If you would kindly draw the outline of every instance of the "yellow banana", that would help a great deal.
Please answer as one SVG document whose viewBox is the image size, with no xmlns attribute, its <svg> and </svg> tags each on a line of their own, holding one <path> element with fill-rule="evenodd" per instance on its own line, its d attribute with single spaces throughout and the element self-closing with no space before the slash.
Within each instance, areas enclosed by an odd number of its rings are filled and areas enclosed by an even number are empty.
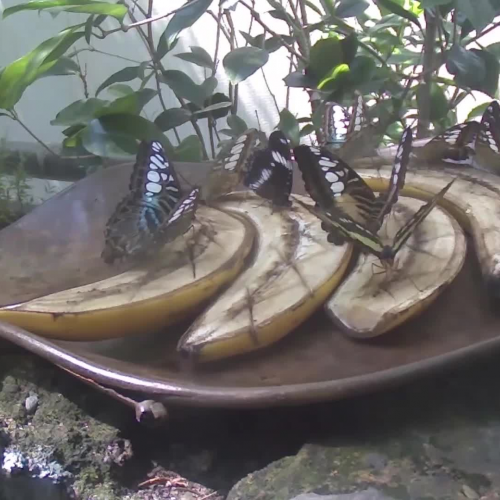
<svg viewBox="0 0 500 500">
<path fill-rule="evenodd" d="M 143 331 L 150 331 L 164 327 L 192 315 L 223 286 L 232 280 L 240 272 L 251 249 L 255 233 L 252 225 L 243 217 L 218 211 L 212 208 L 200 206 L 193 229 L 166 246 L 147 266 L 138 267 L 102 281 L 52 294 L 0 310 L 0 319 L 25 328 L 30 331 L 49 337 L 70 340 L 93 340 L 119 337 Z"/>
<path fill-rule="evenodd" d="M 255 350 L 276 342 L 294 329 L 320 307 L 342 279 L 351 256 L 351 246 L 347 244 L 336 247 L 327 242 L 325 234 L 318 219 L 304 208 L 294 202 L 291 209 L 272 213 L 268 204 L 263 203 L 261 198 L 249 193 L 235 193 L 225 198 L 219 206 L 223 210 L 244 214 L 249 217 L 257 228 L 259 236 L 253 262 L 213 304 L 199 316 L 179 341 L 178 350 L 187 357 L 200 362 L 211 361 Z M 309 198 L 299 197 L 307 203 L 313 203 Z"/>
<path fill-rule="evenodd" d="M 385 333 L 420 313 L 451 283 L 461 269 L 465 260 L 466 250 L 466 239 L 458 223 L 443 210 L 436 206 L 418 227 L 396 256 L 395 268 L 391 270 L 390 276 L 381 268 L 379 259 L 371 254 L 362 254 L 354 268 L 347 278 L 337 289 L 325 305 L 328 314 L 340 328 L 351 336 L 359 338 L 369 338 Z M 386 219 L 379 233 L 383 240 L 391 241 L 399 228 L 417 211 L 422 202 L 414 199 L 402 197 Z"/>
<path fill-rule="evenodd" d="M 449 182 L 453 177 L 457 178 L 441 204 L 448 212 L 453 215 L 464 229 L 471 234 L 484 278 L 491 294 L 500 298 L 500 219 L 497 215 L 500 211 L 500 177 L 495 175 L 469 168 L 458 168 L 431 167 L 423 169 L 410 169 L 407 174 L 403 195 L 424 200 L 428 200 Z M 376 192 L 387 189 L 390 172 L 389 166 L 376 169 L 366 169 L 357 171 Z"/>
</svg>

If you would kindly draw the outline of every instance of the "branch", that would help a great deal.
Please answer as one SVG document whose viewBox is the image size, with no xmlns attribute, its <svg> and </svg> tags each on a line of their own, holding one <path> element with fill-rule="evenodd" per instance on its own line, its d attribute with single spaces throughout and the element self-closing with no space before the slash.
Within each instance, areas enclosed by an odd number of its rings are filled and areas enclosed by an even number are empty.
<svg viewBox="0 0 500 500">
<path fill-rule="evenodd" d="M 45 143 L 38 137 L 23 123 L 14 109 L 12 109 L 10 113 L 12 114 L 7 114 L 11 119 L 15 121 L 33 138 L 46 150 L 52 155 L 59 157 L 59 155 L 54 151 Z"/>
<path fill-rule="evenodd" d="M 419 118 L 417 128 L 417 138 L 422 138 L 427 136 L 430 124 L 430 103 L 431 91 L 432 73 L 428 70 L 434 66 L 434 50 L 437 26 L 437 19 L 427 11 L 424 12 L 426 24 L 424 39 L 423 54 L 423 82 L 421 88 L 419 112 Z"/>
</svg>

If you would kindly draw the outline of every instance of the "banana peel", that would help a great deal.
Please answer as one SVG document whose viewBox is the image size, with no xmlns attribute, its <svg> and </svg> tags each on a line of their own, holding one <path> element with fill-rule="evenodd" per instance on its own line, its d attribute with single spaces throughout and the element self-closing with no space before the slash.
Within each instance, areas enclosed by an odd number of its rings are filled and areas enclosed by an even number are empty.
<svg viewBox="0 0 500 500">
<path fill-rule="evenodd" d="M 465 261 L 466 249 L 466 240 L 460 225 L 441 208 L 435 207 L 418 227 L 405 245 L 397 254 L 394 267 L 389 275 L 381 268 L 379 259 L 371 254 L 362 254 L 350 274 L 337 289 L 325 305 L 326 312 L 336 324 L 351 337 L 360 338 L 371 338 L 387 332 L 424 311 L 454 279 L 460 271 Z M 386 219 L 379 233 L 381 239 L 391 242 L 398 229 L 419 209 L 423 202 L 410 198 L 401 198 L 390 214 Z"/>
<path fill-rule="evenodd" d="M 217 360 L 259 349 L 278 341 L 297 327 L 322 305 L 342 279 L 350 260 L 352 249 L 351 244 L 336 247 L 327 242 L 320 220 L 299 205 L 293 202 L 291 210 L 271 212 L 269 205 L 251 193 L 235 193 L 226 197 L 218 207 L 231 213 L 240 213 L 250 218 L 257 229 L 259 236 L 252 263 L 212 305 L 202 313 L 180 339 L 178 349 L 181 354 L 194 362 L 205 362 Z M 312 204 L 311 198 L 300 197 L 305 203 Z"/>
<path fill-rule="evenodd" d="M 441 204 L 459 223 L 472 237 L 475 249 L 480 265 L 483 277 L 489 292 L 493 297 L 500 298 L 500 216 L 500 177 L 495 175 L 469 168 L 440 168 L 413 169 L 408 171 L 402 195 L 427 201 L 441 189 L 455 176 L 456 180 Z M 379 191 L 387 189 L 389 183 L 390 167 L 386 166 L 377 169 L 361 169 L 357 171 L 372 189 Z"/>
<path fill-rule="evenodd" d="M 151 331 L 173 324 L 192 315 L 211 297 L 239 274 L 251 249 L 255 234 L 254 229 L 247 219 L 236 214 L 225 213 L 206 207 L 200 207 L 192 230 L 165 246 L 153 260 L 146 265 L 138 267 L 101 281 L 51 294 L 0 310 L 0 319 L 47 337 L 69 340 L 98 340 L 124 336 L 146 330 Z"/>
</svg>

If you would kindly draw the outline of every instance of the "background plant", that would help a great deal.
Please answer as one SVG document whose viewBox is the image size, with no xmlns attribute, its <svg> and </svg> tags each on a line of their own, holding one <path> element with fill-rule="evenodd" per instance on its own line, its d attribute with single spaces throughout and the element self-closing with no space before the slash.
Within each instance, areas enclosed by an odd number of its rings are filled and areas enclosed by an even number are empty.
<svg viewBox="0 0 500 500">
<path fill-rule="evenodd" d="M 257 0 L 240 0 L 235 7 L 250 12 L 251 26 L 235 26 L 232 12 L 210 0 L 192 0 L 177 10 L 153 17 L 154 0 L 149 0 L 144 7 L 140 2 L 120 0 L 115 3 L 97 0 L 34 0 L 5 9 L 4 18 L 26 10 L 78 13 L 86 15 L 86 20 L 61 31 L 0 71 L 0 116 L 14 120 L 33 135 L 28 124 L 21 121 L 15 107 L 26 89 L 40 78 L 70 75 L 78 77 L 82 85 L 82 98 L 59 111 L 51 121 L 52 126 L 64 127 L 63 155 L 76 156 L 87 161 L 135 152 L 136 140 L 158 138 L 174 159 L 188 161 L 213 158 L 224 141 L 259 123 L 246 123 L 238 114 L 238 89 L 258 71 L 272 79 L 272 68 L 266 67 L 270 54 L 277 51 L 289 60 L 291 73 L 284 79 L 285 107 L 281 110 L 274 95 L 274 102 L 280 114 L 279 126 L 296 145 L 305 136 L 310 140 L 321 140 L 319 126 L 323 103 L 328 99 L 350 105 L 355 91 L 363 94 L 370 103 L 370 114 L 374 120 L 382 120 L 387 129 L 387 140 L 396 140 L 404 126 L 415 124 L 420 138 L 455 123 L 457 106 L 471 91 L 496 97 L 499 77 L 500 42 L 484 46 L 481 40 L 499 26 L 500 0 Z M 136 64 L 125 63 L 123 68 L 106 78 L 91 96 L 87 84 L 87 69 L 79 63 L 79 53 L 98 50 L 100 40 L 131 30 L 137 30 L 149 57 Z M 199 46 L 191 46 L 189 51 L 179 53 L 175 46 L 186 28 L 201 29 L 201 20 L 217 24 L 217 39 L 214 55 Z M 298 88 L 309 94 L 311 113 L 307 116 L 295 116 L 289 109 L 289 88 Z M 204 69 L 204 79 L 195 82 L 185 71 L 168 69 L 172 57 Z M 152 121 L 144 116 L 143 107 L 154 100 L 159 111 Z M 164 18 L 170 19 L 160 37 L 153 36 L 152 24 Z M 168 87 L 175 95 L 179 106 L 167 108 L 163 96 Z M 192 132 L 182 139 L 177 128 L 190 123 Z M 105 30 L 102 26 L 106 17 L 115 20 L 116 28 Z M 219 51 L 222 36 L 228 41 L 230 49 L 226 54 Z M 223 70 L 229 79 L 229 86 L 221 85 L 217 77 Z M 281 30 L 273 29 L 268 25 L 271 18 L 280 20 Z M 35 137 L 51 154 L 55 154 L 40 138 Z M 470 115 L 482 113 L 480 105 Z M 104 100 L 103 93 L 114 97 Z"/>
</svg>

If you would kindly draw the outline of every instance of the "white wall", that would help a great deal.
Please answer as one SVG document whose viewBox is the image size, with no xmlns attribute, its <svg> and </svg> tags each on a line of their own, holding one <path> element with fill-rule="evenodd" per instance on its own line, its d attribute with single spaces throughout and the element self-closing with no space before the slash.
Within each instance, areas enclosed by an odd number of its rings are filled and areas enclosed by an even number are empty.
<svg viewBox="0 0 500 500">
<path fill-rule="evenodd" d="M 76 76 L 44 78 L 34 83 L 25 93 L 16 108 L 20 116 L 39 137 L 48 142 L 59 142 L 62 138 L 61 127 L 50 126 L 50 122 L 59 110 L 76 100 L 83 98 L 82 84 Z M 79 23 L 85 16 L 61 12 L 54 20 L 50 14 L 29 11 L 15 14 L 0 22 L 0 68 L 20 57 L 44 40 L 69 25 Z M 240 85 L 240 115 L 250 124 L 255 124 L 255 110 L 258 110 L 260 122 L 264 131 L 269 132 L 278 122 L 278 113 L 259 71 Z M 97 49 L 126 57 L 140 62 L 147 59 L 147 53 L 140 38 L 134 29 L 126 33 L 118 32 L 102 40 L 92 38 L 92 45 Z M 91 96 L 103 80 L 116 71 L 126 66 L 135 64 L 115 58 L 95 53 L 83 53 L 80 58 L 82 64 L 87 64 L 89 88 Z M 200 45 L 210 53 L 214 53 L 216 28 L 215 21 L 205 14 L 190 30 L 184 31 L 175 52 L 189 52 L 189 45 Z M 267 79 L 282 109 L 285 105 L 285 87 L 282 79 L 290 72 L 285 48 L 270 55 L 270 61 L 265 68 Z M 5 118 L 0 118 L 0 136 L 12 140 L 29 141 L 33 140 L 21 127 Z M 162 60 L 166 69 L 183 69 L 200 82 L 204 71 L 169 54 Z M 306 93 L 297 89 L 292 89 L 290 110 L 302 116 L 310 114 Z M 246 9 L 239 7 L 233 15 L 236 29 L 248 30 L 250 19 Z M 156 14 L 170 11 L 185 2 L 178 1 L 156 2 L 159 8 L 169 10 L 156 10 Z M 153 120 L 160 111 L 158 100 L 154 99 L 145 109 L 148 118 Z M 162 86 L 167 107 L 177 107 L 178 103 L 168 87 Z M 267 23 L 279 32 L 286 29 L 284 23 L 265 15 Z M 221 62 L 217 74 L 223 92 L 227 93 L 227 82 Z M 163 32 L 168 20 L 159 20 L 153 24 L 156 39 Z M 266 0 L 257 0 L 256 9 L 262 13 L 270 9 Z M 5 8 L 20 3 L 20 0 L 0 0 L 0 7 Z M 227 42 L 222 36 L 219 54 L 224 55 L 228 50 Z M 117 26 L 116 20 L 108 19 L 102 26 L 109 29 Z M 181 127 L 181 136 L 194 133 L 190 125 Z M 260 26 L 254 24 L 253 35 L 261 32 Z M 86 41 L 77 43 L 76 48 L 86 47 Z M 104 91 L 99 97 L 105 98 L 112 97 Z M 213 0 L 212 8 L 217 9 L 218 0 Z M 220 129 L 226 124 L 220 122 Z"/>
<path fill-rule="evenodd" d="M 61 128 L 49 125 L 57 112 L 75 100 L 83 98 L 82 84 L 76 76 L 45 78 L 38 81 L 27 90 L 16 108 L 20 116 L 39 137 L 47 142 L 58 142 L 62 139 Z M 61 12 L 54 20 L 49 13 L 20 12 L 0 22 L 0 68 L 20 57 L 44 40 L 69 25 L 79 23 L 85 16 Z M 240 85 L 240 115 L 255 126 L 255 109 L 258 113 L 263 131 L 269 132 L 278 123 L 278 113 L 259 71 Z M 128 33 L 118 32 L 103 40 L 93 38 L 92 43 L 95 48 L 139 61 L 147 60 L 147 55 L 141 40 L 135 31 L 131 29 Z M 81 64 L 87 64 L 89 88 L 92 95 L 103 80 L 116 71 L 132 63 L 96 53 L 85 53 L 80 58 Z M 212 19 L 205 14 L 190 30 L 184 31 L 175 52 L 189 51 L 189 45 L 200 45 L 210 53 L 214 53 L 216 26 Z M 281 109 L 285 106 L 285 86 L 281 79 L 289 73 L 289 66 L 286 49 L 281 49 L 270 56 L 270 61 L 264 68 L 268 81 Z M 0 136 L 15 141 L 34 141 L 19 125 L 5 118 L 0 118 Z M 291 89 L 290 110 L 300 117 L 310 114 L 307 93 L 298 89 Z M 203 70 L 168 54 L 162 61 L 167 69 L 182 69 L 195 77 L 202 78 Z M 286 33 L 285 24 L 264 13 L 270 9 L 266 0 L 256 0 L 256 10 L 262 14 L 267 24 L 277 32 Z M 463 121 L 471 108 L 489 99 L 483 94 L 478 93 L 464 101 L 460 107 L 458 119 Z M 246 9 L 240 6 L 233 15 L 236 28 L 248 31 L 250 18 Z M 184 0 L 156 1 L 157 8 L 155 14 L 171 11 L 182 4 Z M 159 103 L 156 99 L 146 107 L 147 118 L 153 119 L 160 112 Z M 173 94 L 163 85 L 163 94 L 168 107 L 178 106 Z M 227 93 L 227 82 L 221 63 L 217 74 L 223 91 Z M 168 21 L 164 19 L 153 24 L 154 32 L 158 39 Z M 0 0 L 0 9 L 17 4 L 21 0 Z M 494 42 L 498 34 L 494 31 L 482 40 L 485 45 Z M 181 137 L 193 133 L 191 126 L 187 124 L 180 129 Z M 219 55 L 228 52 L 228 44 L 222 36 Z M 108 19 L 102 26 L 109 29 L 117 26 L 116 20 Z M 256 35 L 262 31 L 255 23 L 252 34 Z M 81 49 L 87 44 L 83 41 L 75 45 Z M 213 0 L 212 8 L 217 9 L 218 0 Z M 104 92 L 99 97 L 111 97 Z M 226 124 L 220 122 L 220 129 Z"/>
</svg>

